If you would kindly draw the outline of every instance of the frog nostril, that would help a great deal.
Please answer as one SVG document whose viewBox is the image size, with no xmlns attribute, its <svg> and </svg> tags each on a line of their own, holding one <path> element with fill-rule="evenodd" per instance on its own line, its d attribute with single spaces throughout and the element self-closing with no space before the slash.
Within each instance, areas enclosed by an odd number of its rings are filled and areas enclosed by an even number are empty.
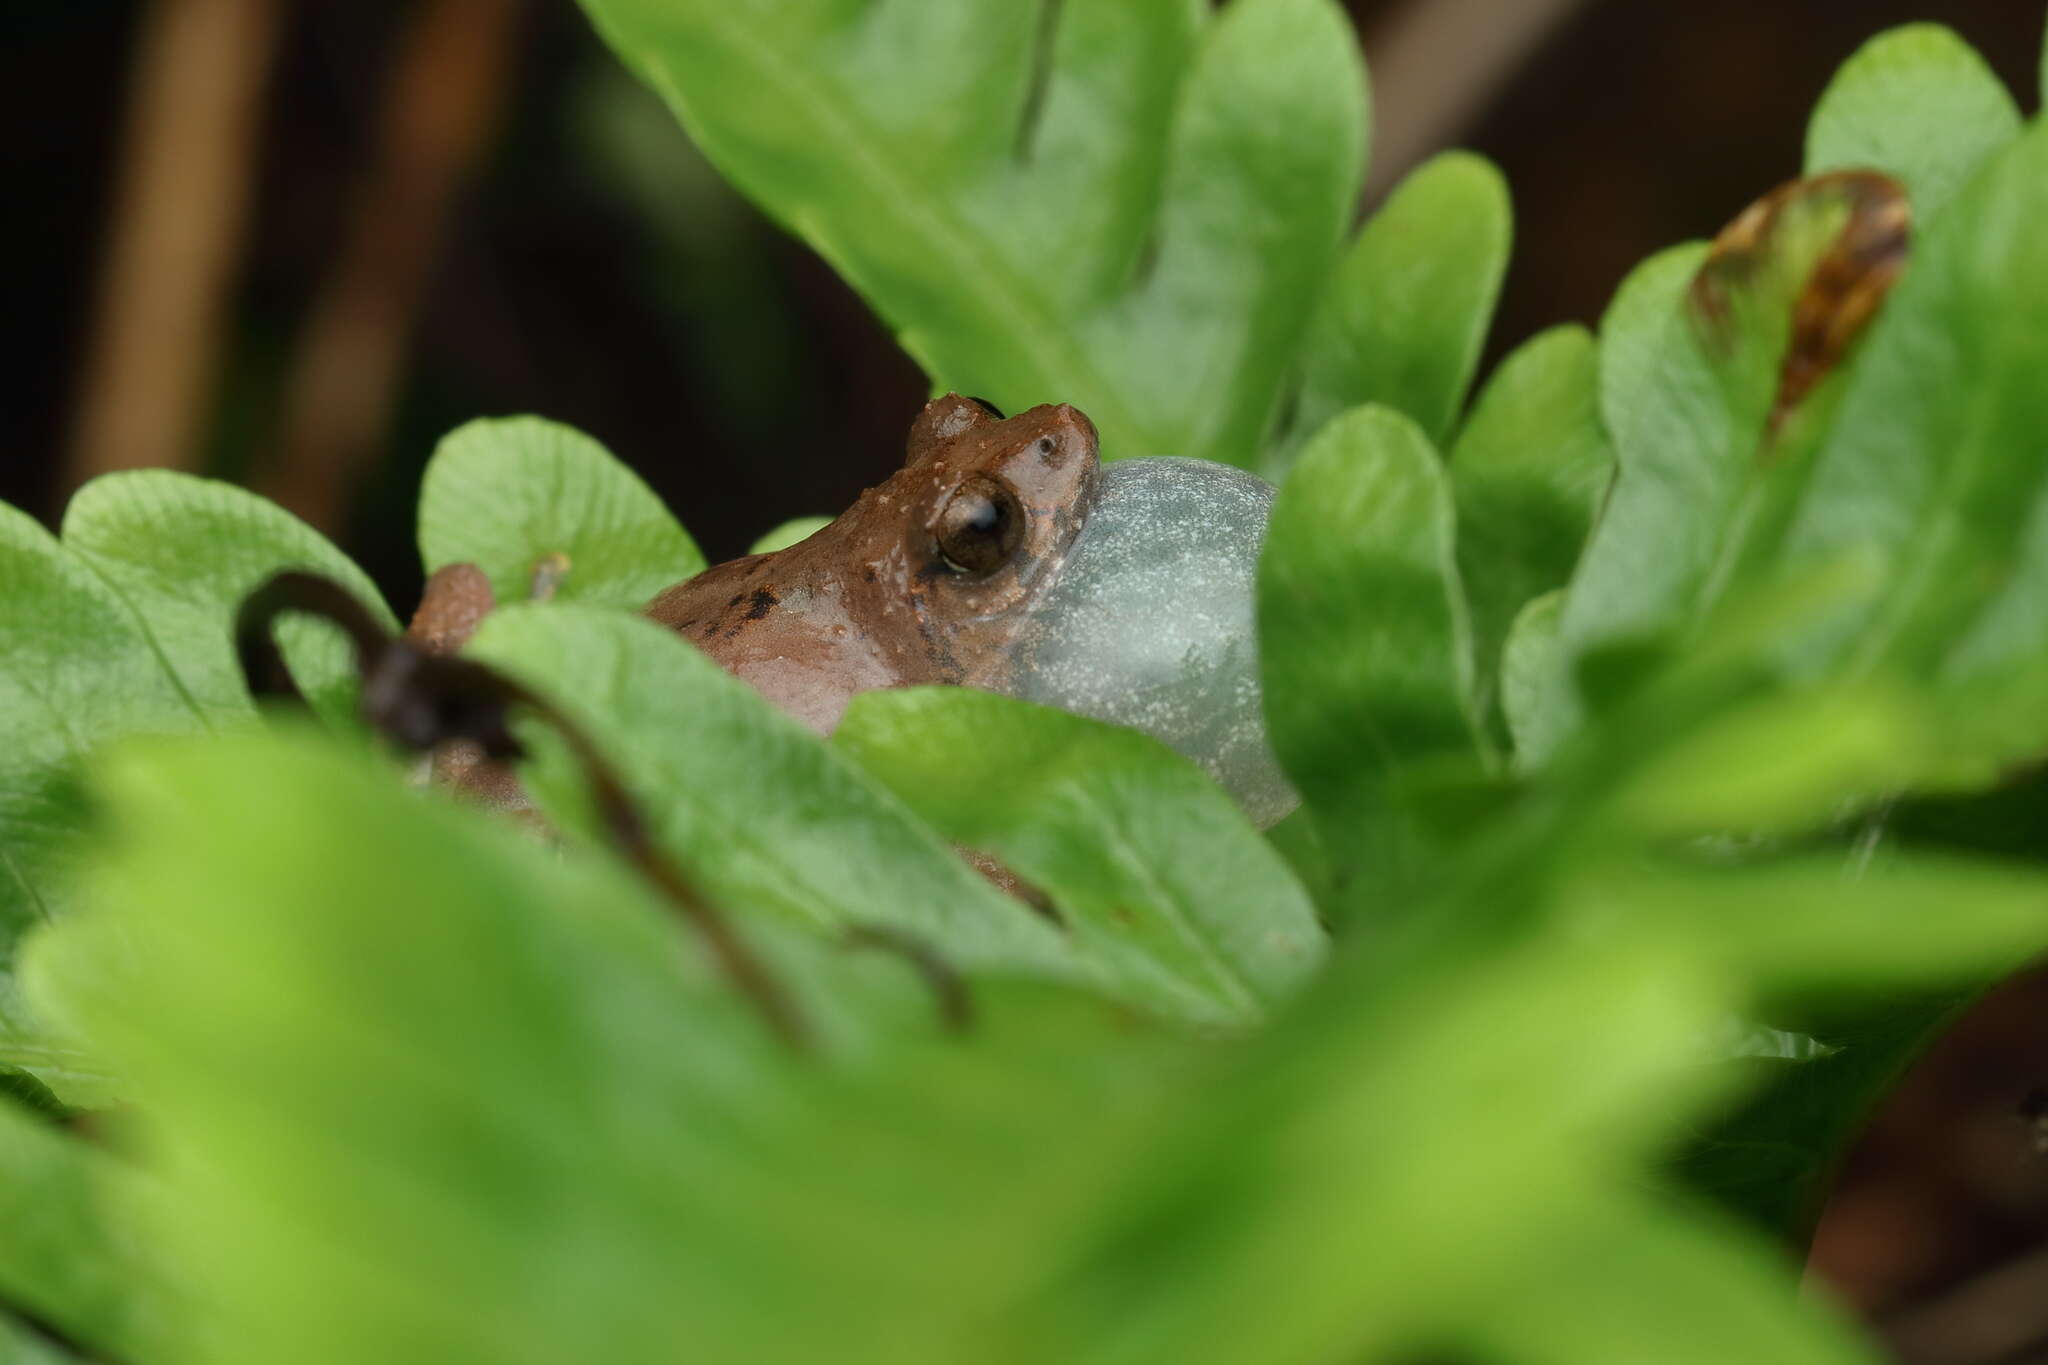
<svg viewBox="0 0 2048 1365">
<path fill-rule="evenodd" d="M 1036 444 L 1037 451 L 1042 456 L 1049 456 L 1053 454 L 1057 444 L 1053 437 L 1047 435 L 1039 438 Z"/>
</svg>

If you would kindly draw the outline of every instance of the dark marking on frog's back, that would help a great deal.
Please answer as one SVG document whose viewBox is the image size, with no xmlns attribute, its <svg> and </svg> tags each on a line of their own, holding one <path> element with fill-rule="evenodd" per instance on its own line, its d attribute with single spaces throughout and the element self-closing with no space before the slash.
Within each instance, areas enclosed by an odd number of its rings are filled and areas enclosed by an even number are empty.
<svg viewBox="0 0 2048 1365">
<path fill-rule="evenodd" d="M 745 615 L 745 620 L 761 620 L 777 605 L 779 600 L 772 590 L 764 588 L 754 590 L 751 599 L 751 604 Z"/>
</svg>

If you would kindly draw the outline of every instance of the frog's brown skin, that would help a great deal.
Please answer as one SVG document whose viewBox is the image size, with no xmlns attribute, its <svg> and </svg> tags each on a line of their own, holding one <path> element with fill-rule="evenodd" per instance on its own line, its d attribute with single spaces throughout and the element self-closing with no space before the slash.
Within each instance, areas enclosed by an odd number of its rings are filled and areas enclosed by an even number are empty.
<svg viewBox="0 0 2048 1365">
<path fill-rule="evenodd" d="M 1092 505 L 1100 472 L 1097 435 L 1087 417 L 1068 405 L 1042 406 L 1005 420 L 977 400 L 949 394 L 928 404 L 910 430 L 906 466 L 826 527 L 795 546 L 718 565 L 659 594 L 645 610 L 820 733 L 832 730 L 856 692 L 922 683 L 988 684 L 1002 680 L 1011 645 L 1036 596 L 1052 584 Z M 489 581 L 475 565 L 455 563 L 434 572 L 407 636 L 430 654 L 462 649 L 495 603 Z M 455 742 L 434 753 L 434 779 L 498 809 L 537 820 L 513 770 L 485 759 L 474 745 Z M 1015 516 L 1014 535 L 959 545 L 962 517 L 978 500 L 991 509 L 1000 500 Z M 995 885 L 1050 916 L 1049 900 L 988 855 L 962 849 L 962 855 Z M 563 567 L 535 579 L 535 595 L 547 596 Z"/>
<path fill-rule="evenodd" d="M 646 609 L 789 713 L 822 733 L 834 728 L 853 695 L 861 691 L 923 683 L 990 684 L 1002 682 L 1011 645 L 1035 598 L 1052 584 L 1092 505 L 1100 473 L 1096 432 L 1087 418 L 1069 405 L 1047 405 L 1004 419 L 977 400 L 949 394 L 928 404 L 911 428 L 906 465 L 829 525 L 795 546 L 720 564 L 663 592 Z M 433 654 L 462 649 L 494 602 L 488 580 L 474 565 L 456 564 L 435 571 L 407 637 Z M 436 756 L 436 776 L 497 806 L 521 809 L 528 804 L 509 770 L 453 745 Z M 1007 511 L 1006 535 L 975 541 L 970 514 L 977 509 Z"/>
<path fill-rule="evenodd" d="M 446 565 L 432 573 L 423 591 L 421 603 L 408 626 L 406 638 L 429 654 L 451 654 L 460 650 L 474 634 L 484 618 L 495 608 L 495 596 L 488 578 L 477 565 L 465 562 Z"/>
<path fill-rule="evenodd" d="M 862 691 L 924 683 L 993 684 L 1002 680 L 1014 639 L 1035 598 L 1052 584 L 1091 507 L 1100 471 L 1096 433 L 1087 418 L 1069 405 L 1044 405 L 1004 420 L 975 400 L 949 395 L 929 403 L 911 430 L 906 466 L 827 526 L 796 546 L 719 565 L 658 595 L 646 610 L 789 713 L 823 734 L 834 728 L 853 695 Z M 1018 524 L 984 528 L 989 512 Z"/>
<path fill-rule="evenodd" d="M 434 572 L 426 583 L 421 602 L 406 631 L 407 640 L 429 654 L 455 654 L 466 644 L 495 605 L 495 596 L 488 577 L 476 565 L 464 562 L 446 565 Z M 430 770 L 434 780 L 492 807 L 530 816 L 531 805 L 511 768 L 486 760 L 480 747 L 468 740 L 444 742 L 431 755 Z"/>
</svg>

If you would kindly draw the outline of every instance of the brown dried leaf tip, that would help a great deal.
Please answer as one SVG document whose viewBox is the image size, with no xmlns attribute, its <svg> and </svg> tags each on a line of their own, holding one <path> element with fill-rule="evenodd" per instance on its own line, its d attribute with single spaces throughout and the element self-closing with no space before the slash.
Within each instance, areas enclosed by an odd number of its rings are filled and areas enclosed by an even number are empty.
<svg viewBox="0 0 2048 1365">
<path fill-rule="evenodd" d="M 1909 250 L 1911 212 L 1904 187 L 1891 177 L 1871 170 L 1841 170 L 1786 182 L 1752 204 L 1717 236 L 1691 287 L 1691 305 L 1714 339 L 1727 346 L 1734 290 L 1754 280 L 1769 259 L 1784 221 L 1796 212 L 1819 211 L 1838 205 L 1847 211 L 1843 225 L 1817 259 L 1793 303 L 1791 332 L 1766 430 L 1772 435 L 1842 360 L 1875 315 L 1904 268 Z"/>
</svg>

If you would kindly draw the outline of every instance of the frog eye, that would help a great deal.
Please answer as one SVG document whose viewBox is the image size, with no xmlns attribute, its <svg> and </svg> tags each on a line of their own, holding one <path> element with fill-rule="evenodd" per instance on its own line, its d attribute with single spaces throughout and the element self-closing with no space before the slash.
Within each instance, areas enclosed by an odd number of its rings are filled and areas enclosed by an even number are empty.
<svg viewBox="0 0 2048 1365">
<path fill-rule="evenodd" d="M 936 528 L 937 545 L 947 565 L 956 571 L 979 575 L 990 573 L 1009 561 L 1021 545 L 1025 534 L 1025 513 L 1015 494 L 1003 483 L 987 475 L 977 474 L 964 481 L 941 510 Z"/>
</svg>

